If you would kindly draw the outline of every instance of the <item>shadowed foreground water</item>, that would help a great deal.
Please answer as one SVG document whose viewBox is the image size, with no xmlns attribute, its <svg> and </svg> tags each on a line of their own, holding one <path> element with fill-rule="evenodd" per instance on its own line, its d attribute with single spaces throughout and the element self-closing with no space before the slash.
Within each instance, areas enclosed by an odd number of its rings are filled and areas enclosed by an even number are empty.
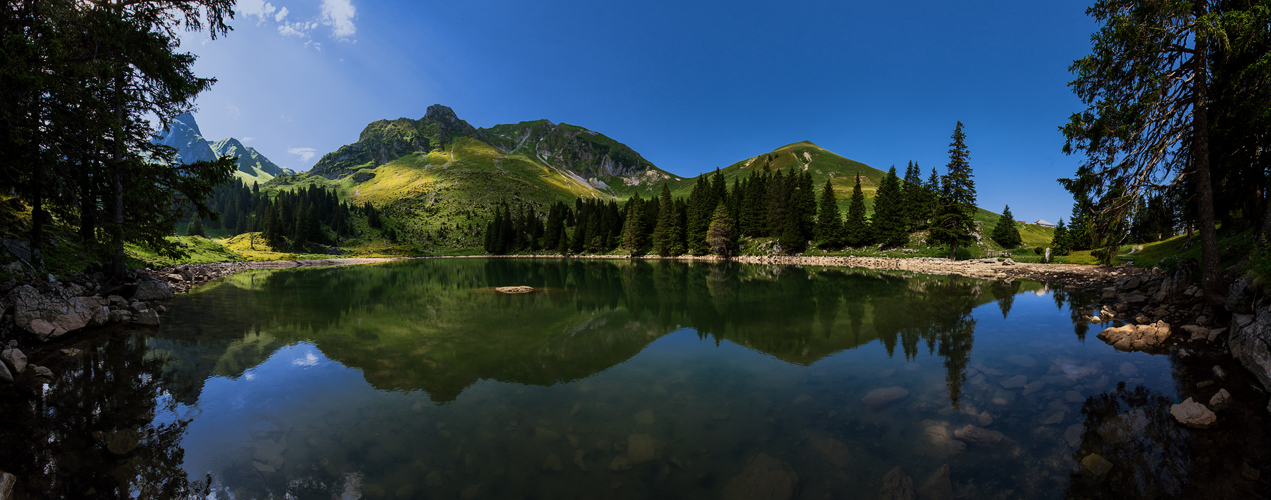
<svg viewBox="0 0 1271 500">
<path fill-rule="evenodd" d="M 1239 367 L 1225 364 L 1232 377 L 1200 389 L 1216 359 L 1117 352 L 1093 337 L 1100 327 L 1083 322 L 1096 297 L 1050 289 L 1037 282 L 1004 283 L 856 270 L 665 262 L 594 262 L 452 259 L 357 267 L 246 272 L 175 299 L 160 330 L 120 331 L 45 351 L 43 363 L 59 376 L 52 385 L 5 393 L 2 469 L 19 475 L 19 494 L 32 498 L 126 497 L 305 498 L 879 498 L 880 491 L 911 488 L 918 498 L 1254 498 L 1268 483 L 1242 476 L 1266 462 L 1265 396 L 1252 390 Z M 1190 396 L 1205 401 L 1222 387 L 1246 403 L 1220 413 L 1219 428 L 1201 431 L 1180 427 L 1168 417 L 1169 404 Z M 491 286 L 534 285 L 535 293 L 506 296 Z"/>
</svg>

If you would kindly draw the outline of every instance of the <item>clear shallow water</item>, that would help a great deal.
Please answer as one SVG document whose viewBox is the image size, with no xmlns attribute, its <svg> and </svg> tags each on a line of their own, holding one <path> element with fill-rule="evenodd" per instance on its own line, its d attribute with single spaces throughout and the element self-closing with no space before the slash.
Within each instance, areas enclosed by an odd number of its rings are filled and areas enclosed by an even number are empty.
<svg viewBox="0 0 1271 500">
<path fill-rule="evenodd" d="M 1253 449 L 1264 448 L 1265 435 L 1231 424 L 1228 436 L 1188 431 L 1168 420 L 1168 404 L 1195 393 L 1193 374 L 1177 357 L 1118 352 L 1093 337 L 1099 327 L 1075 323 L 1095 297 L 1049 289 L 1037 282 L 997 283 L 958 278 L 890 274 L 858 270 L 701 264 L 452 259 L 357 267 L 244 273 L 175 300 L 158 332 L 123 332 L 72 347 L 81 351 L 49 361 L 61 375 L 33 405 L 9 404 L 5 413 L 28 417 L 52 439 L 32 445 L 34 462 L 53 465 L 27 478 L 32 497 L 101 494 L 166 498 L 186 488 L 228 498 L 735 498 L 738 492 L 790 491 L 794 498 L 877 498 L 889 471 L 899 466 L 927 498 L 1118 498 L 1223 495 L 1258 486 L 1235 484 L 1226 490 L 1200 489 L 1200 479 L 1234 467 L 1196 450 L 1237 438 Z M 1079 461 L 1094 452 L 1115 464 L 1102 478 L 1080 473 Z M 529 285 L 546 290 L 524 295 L 497 294 L 490 286 Z"/>
</svg>

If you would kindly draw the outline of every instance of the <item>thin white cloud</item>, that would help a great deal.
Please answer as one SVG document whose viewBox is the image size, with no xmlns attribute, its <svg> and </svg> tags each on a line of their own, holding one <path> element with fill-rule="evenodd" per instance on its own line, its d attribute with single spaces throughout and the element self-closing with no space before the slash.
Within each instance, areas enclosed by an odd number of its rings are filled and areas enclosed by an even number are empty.
<svg viewBox="0 0 1271 500">
<path fill-rule="evenodd" d="M 316 154 L 316 150 L 314 148 L 306 147 L 288 148 L 288 153 L 298 156 L 301 162 L 306 162 L 313 158 Z"/>
<path fill-rule="evenodd" d="M 319 14 L 316 18 L 300 19 L 287 6 L 277 6 L 264 0 L 240 0 L 236 7 L 237 12 L 248 18 L 254 17 L 257 25 L 276 23 L 274 27 L 281 36 L 299 38 L 305 40 L 305 46 L 321 51 L 321 44 L 312 40 L 313 32 L 320 26 L 329 26 L 331 30 L 331 37 L 338 41 L 356 43 L 351 37 L 355 35 L 357 30 L 354 22 L 357 16 L 357 10 L 352 0 L 323 0 L 320 5 Z"/>
<path fill-rule="evenodd" d="M 240 110 L 237 106 L 229 105 L 227 110 L 227 114 L 231 117 L 235 119 L 240 118 L 241 114 Z"/>
<path fill-rule="evenodd" d="M 239 141 L 244 143 L 253 141 L 256 138 L 249 136 L 245 137 L 244 137 Z"/>
<path fill-rule="evenodd" d="M 256 16 L 258 25 L 264 22 L 267 17 L 273 16 L 278 9 L 270 3 L 263 0 L 244 0 L 237 3 L 237 10 L 241 13 L 247 16 Z"/>
<path fill-rule="evenodd" d="M 356 16 L 356 9 L 352 4 L 352 0 L 323 0 L 321 7 L 322 17 L 322 24 L 332 26 L 332 37 L 341 41 L 346 41 L 356 33 L 356 27 L 353 22 Z"/>
<path fill-rule="evenodd" d="M 277 27 L 279 33 L 284 36 L 308 37 L 308 28 L 307 23 L 302 22 L 292 23 L 288 23 L 284 22 Z"/>
</svg>

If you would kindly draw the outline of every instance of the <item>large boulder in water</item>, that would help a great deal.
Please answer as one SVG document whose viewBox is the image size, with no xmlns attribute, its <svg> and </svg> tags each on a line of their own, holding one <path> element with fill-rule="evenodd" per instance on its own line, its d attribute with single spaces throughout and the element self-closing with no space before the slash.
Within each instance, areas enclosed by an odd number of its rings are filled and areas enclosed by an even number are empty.
<svg viewBox="0 0 1271 500">
<path fill-rule="evenodd" d="M 1187 426 L 1202 429 L 1211 427 L 1216 421 L 1216 415 L 1202 404 L 1196 402 L 1190 397 L 1183 402 L 1170 407 L 1170 414 L 1180 423 Z"/>
<path fill-rule="evenodd" d="M 1231 331 L 1228 341 L 1231 354 L 1251 373 L 1255 376 L 1262 385 L 1264 389 L 1271 390 L 1271 309 L 1264 308 L 1255 315 L 1239 314 L 1233 315 Z M 1267 409 L 1271 412 L 1271 403 Z"/>
<path fill-rule="evenodd" d="M 170 286 L 165 282 L 151 278 L 138 281 L 136 289 L 130 298 L 135 301 L 141 301 L 146 302 L 158 300 L 169 300 L 173 298 L 173 292 Z"/>
</svg>

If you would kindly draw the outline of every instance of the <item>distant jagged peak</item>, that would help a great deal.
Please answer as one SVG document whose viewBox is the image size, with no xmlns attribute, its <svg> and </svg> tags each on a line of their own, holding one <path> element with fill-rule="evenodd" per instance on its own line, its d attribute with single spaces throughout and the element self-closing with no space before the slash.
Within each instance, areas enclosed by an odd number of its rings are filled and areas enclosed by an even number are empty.
<svg viewBox="0 0 1271 500">
<path fill-rule="evenodd" d="M 172 123 L 169 127 L 170 130 L 179 124 L 190 128 L 194 135 L 201 137 L 203 136 L 192 114 L 186 112 L 175 117 Z"/>
</svg>

